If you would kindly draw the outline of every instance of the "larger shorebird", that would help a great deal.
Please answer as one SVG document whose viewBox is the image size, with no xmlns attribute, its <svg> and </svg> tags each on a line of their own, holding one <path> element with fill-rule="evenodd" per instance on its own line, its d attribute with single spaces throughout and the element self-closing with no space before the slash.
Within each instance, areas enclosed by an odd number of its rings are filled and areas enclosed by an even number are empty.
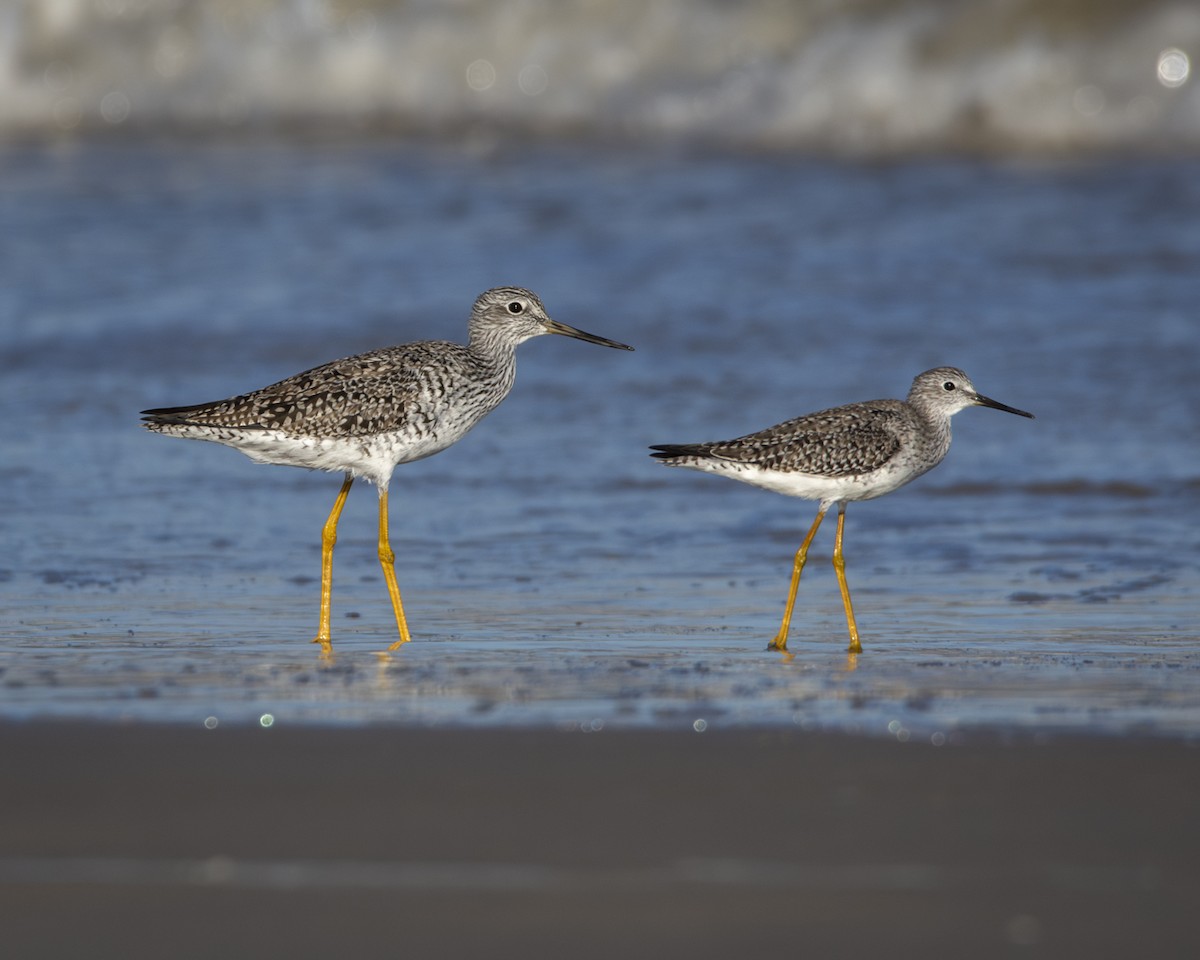
<svg viewBox="0 0 1200 960">
<path fill-rule="evenodd" d="M 430 340 L 388 347 L 324 364 L 253 392 L 228 399 L 196 405 L 142 411 L 145 428 L 165 435 L 212 441 L 234 447 L 255 461 L 345 473 L 344 481 L 322 531 L 321 604 L 316 642 L 331 650 L 330 615 L 333 553 L 339 517 L 354 479 L 362 478 L 377 486 L 379 502 L 378 554 L 400 634 L 389 650 L 411 640 L 394 571 L 395 556 L 389 542 L 388 487 L 395 466 L 434 455 L 455 443 L 501 402 L 514 384 L 516 346 L 526 340 L 544 334 L 558 334 L 617 349 L 632 350 L 630 346 L 585 332 L 551 319 L 537 295 L 520 287 L 501 287 L 488 290 L 476 299 L 469 320 L 469 344 Z"/>
<path fill-rule="evenodd" d="M 833 559 L 850 635 L 849 652 L 858 653 L 862 648 L 846 579 L 842 545 L 846 503 L 880 497 L 914 480 L 940 463 L 951 446 L 951 416 L 968 407 L 981 405 L 1032 419 L 1033 414 L 1004 405 L 978 393 L 968 376 L 956 367 L 937 367 L 916 376 L 905 401 L 887 399 L 849 404 L 802 416 L 738 439 L 697 444 L 653 446 L 653 456 L 668 464 L 721 475 L 790 496 L 819 501 L 818 513 L 795 556 L 787 602 L 780 630 L 768 647 L 785 651 L 800 577 L 811 543 L 828 509 L 837 504 L 838 516 Z"/>
</svg>

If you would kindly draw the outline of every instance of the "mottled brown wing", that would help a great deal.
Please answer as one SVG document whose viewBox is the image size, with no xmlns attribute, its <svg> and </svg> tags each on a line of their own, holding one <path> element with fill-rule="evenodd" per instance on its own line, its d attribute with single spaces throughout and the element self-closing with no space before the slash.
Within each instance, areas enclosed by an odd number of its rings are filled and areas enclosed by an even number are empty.
<svg viewBox="0 0 1200 960">
<path fill-rule="evenodd" d="M 418 342 L 333 361 L 300 373 L 259 390 L 225 400 L 201 405 L 144 411 L 147 419 L 163 422 L 255 429 L 281 430 L 300 435 L 336 437 L 384 432 L 409 418 L 417 404 L 443 394 L 445 380 L 467 349 L 450 343 Z"/>
<path fill-rule="evenodd" d="M 891 400 L 876 404 L 855 404 L 853 409 L 837 408 L 800 417 L 734 440 L 701 445 L 706 455 L 736 462 L 752 463 L 766 469 L 831 477 L 849 476 L 869 472 L 881 467 L 894 457 L 901 448 L 899 435 L 902 413 Z"/>
</svg>

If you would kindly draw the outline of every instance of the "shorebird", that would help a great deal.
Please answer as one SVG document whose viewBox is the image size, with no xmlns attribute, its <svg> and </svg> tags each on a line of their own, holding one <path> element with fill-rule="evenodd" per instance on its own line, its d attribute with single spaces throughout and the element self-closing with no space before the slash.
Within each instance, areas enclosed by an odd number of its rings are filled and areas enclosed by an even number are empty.
<svg viewBox="0 0 1200 960">
<path fill-rule="evenodd" d="M 396 465 L 435 455 L 460 439 L 507 396 L 514 382 L 516 345 L 542 334 L 557 334 L 616 349 L 633 350 L 624 344 L 588 333 L 551 319 L 537 295 L 520 287 L 498 287 L 480 294 L 471 310 L 468 345 L 442 341 L 422 341 L 384 348 L 324 364 L 250 393 L 210 403 L 141 411 L 145 428 L 165 435 L 212 441 L 234 447 L 255 461 L 344 473 L 344 481 L 322 531 L 321 599 L 317 642 L 328 652 L 331 648 L 330 615 L 333 553 L 338 521 L 353 481 L 360 477 L 378 487 L 378 555 L 400 634 L 389 650 L 411 640 L 394 571 L 395 556 L 389 541 L 388 486 Z"/>
<path fill-rule="evenodd" d="M 896 490 L 935 467 L 946 455 L 951 443 L 951 417 L 967 407 L 984 406 L 1032 419 L 1033 415 L 980 395 L 962 369 L 940 366 L 916 376 L 905 401 L 888 399 L 848 404 L 802 416 L 736 439 L 696 444 L 651 446 L 653 456 L 667 464 L 717 474 L 790 496 L 819 501 L 817 515 L 795 555 L 783 623 L 768 649 L 785 650 L 800 577 L 811 543 L 829 507 L 838 505 L 838 515 L 833 560 L 848 625 L 851 654 L 862 650 L 846 579 L 842 546 L 846 503 L 876 498 Z"/>
</svg>

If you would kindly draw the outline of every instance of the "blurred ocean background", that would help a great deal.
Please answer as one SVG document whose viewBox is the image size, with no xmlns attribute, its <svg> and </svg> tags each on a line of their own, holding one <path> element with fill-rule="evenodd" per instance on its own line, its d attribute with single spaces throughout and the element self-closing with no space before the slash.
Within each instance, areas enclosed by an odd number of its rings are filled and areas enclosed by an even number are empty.
<svg viewBox="0 0 1200 960">
<path fill-rule="evenodd" d="M 202 133 L 321 128 L 341 134 L 488 134 L 516 130 L 576 140 L 686 141 L 728 147 L 830 150 L 862 154 L 1172 148 L 1200 146 L 1200 85 L 1189 83 L 1190 61 L 1200 49 L 1200 7 L 1184 0 L 747 0 L 571 0 L 209 0 L 6 0 L 0 7 L 0 129 L 7 133 L 186 130 Z"/>
<path fill-rule="evenodd" d="M 620 725 L 796 725 L 946 741 L 979 728 L 1200 736 L 1200 82 L 1200 6 L 1179 2 L 471 2 L 0 0 L 0 716 L 231 722 Z M 462 339 L 472 298 L 500 282 L 533 287 L 556 319 L 636 346 L 629 356 L 554 337 L 523 345 L 513 395 L 468 438 L 436 458 L 399 468 L 392 487 L 392 536 L 414 643 L 380 661 L 394 628 L 374 549 L 375 494 L 363 483 L 350 494 L 334 564 L 334 661 L 316 658 L 319 534 L 340 478 L 255 465 L 231 450 L 151 436 L 136 426 L 139 409 L 228 397 L 336 357 L 410 339 Z M 905 393 L 914 374 L 939 363 L 963 366 L 985 394 L 1038 415 L 1032 422 L 981 409 L 961 413 L 947 462 L 903 491 L 847 510 L 846 560 L 866 653 L 852 661 L 823 529 L 800 588 L 790 661 L 764 650 L 781 616 L 791 558 L 816 506 L 651 462 L 647 444 L 727 438 L 832 404 Z"/>
</svg>

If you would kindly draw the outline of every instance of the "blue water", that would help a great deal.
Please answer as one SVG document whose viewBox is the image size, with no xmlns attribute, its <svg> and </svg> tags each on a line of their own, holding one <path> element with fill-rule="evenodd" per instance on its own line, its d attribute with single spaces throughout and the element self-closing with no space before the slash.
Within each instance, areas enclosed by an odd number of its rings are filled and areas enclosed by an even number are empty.
<svg viewBox="0 0 1200 960">
<path fill-rule="evenodd" d="M 562 727 L 796 725 L 943 741 L 981 728 L 1200 736 L 1200 333 L 1200 161 L 1158 159 L 1043 164 L 951 159 L 848 163 L 765 154 L 522 142 L 495 143 L 190 139 L 11 146 L 0 152 L 0 482 L 0 718 L 75 717 L 174 721 L 553 725 Z M 500 282 L 533 287 L 556 319 L 636 346 L 632 355 L 553 337 L 523 345 L 515 391 L 471 436 L 438 457 L 399 468 L 391 490 L 393 543 L 414 642 L 384 661 L 394 626 L 374 552 L 375 493 L 364 484 L 351 491 L 334 563 L 334 660 L 322 662 L 314 645 L 321 526 L 338 487 L 337 476 L 255 465 L 230 449 L 152 436 L 136 426 L 140 408 L 216 400 L 357 350 L 420 338 L 462 339 L 473 296 Z M 789 659 L 764 650 L 780 619 L 792 557 L 814 505 L 651 462 L 646 445 L 732 437 L 825 405 L 904 393 L 913 375 L 938 363 L 963 366 L 983 393 L 1037 415 L 1033 422 L 983 409 L 961 413 L 948 460 L 903 491 L 847 510 L 846 556 L 865 652 L 851 659 L 829 555 L 833 529 L 822 529 L 801 586 Z"/>
</svg>

